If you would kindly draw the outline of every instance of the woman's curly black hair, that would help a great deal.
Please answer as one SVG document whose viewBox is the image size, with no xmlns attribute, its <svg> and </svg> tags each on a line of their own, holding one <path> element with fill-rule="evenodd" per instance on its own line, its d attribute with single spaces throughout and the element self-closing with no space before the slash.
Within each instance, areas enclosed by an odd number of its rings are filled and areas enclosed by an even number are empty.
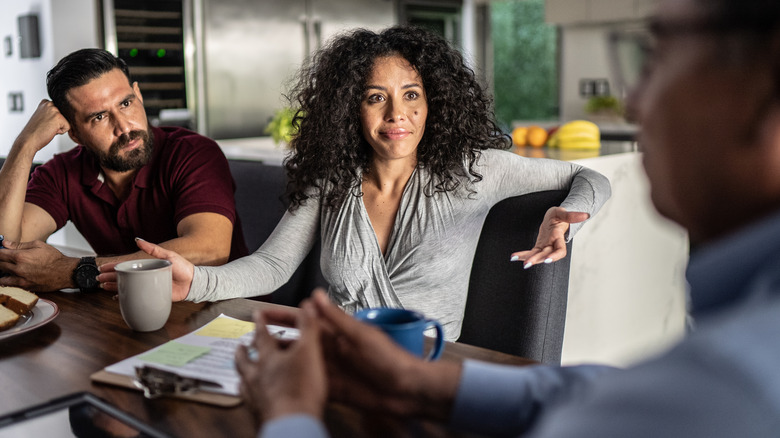
<svg viewBox="0 0 780 438">
<path fill-rule="evenodd" d="M 289 97 L 292 106 L 298 110 L 292 122 L 298 133 L 290 142 L 294 152 L 285 162 L 290 183 L 287 190 L 293 210 L 311 196 L 312 187 L 324 192 L 322 202 L 327 208 L 337 208 L 348 194 L 360 186 L 360 173 L 368 171 L 373 151 L 363 136 L 360 115 L 361 102 L 364 97 L 366 82 L 377 58 L 399 55 L 408 61 L 421 77 L 428 104 L 428 112 L 424 134 L 417 149 L 418 166 L 426 167 L 433 176 L 426 189 L 426 195 L 453 190 L 465 181 L 478 182 L 482 177 L 473 168 L 481 150 L 492 148 L 508 148 L 512 144 L 495 123 L 491 107 L 491 99 L 482 89 L 473 72 L 465 63 L 460 53 L 441 37 L 423 29 L 405 26 L 396 26 L 377 33 L 362 28 L 337 37 L 315 55 L 301 71 Z M 469 176 L 464 173 L 464 163 L 468 163 Z"/>
</svg>

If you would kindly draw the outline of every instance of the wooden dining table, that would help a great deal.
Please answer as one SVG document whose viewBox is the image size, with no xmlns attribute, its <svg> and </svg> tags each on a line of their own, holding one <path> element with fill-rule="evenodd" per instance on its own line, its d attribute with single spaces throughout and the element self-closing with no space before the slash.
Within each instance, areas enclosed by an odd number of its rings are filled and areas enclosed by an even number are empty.
<svg viewBox="0 0 780 438">
<path fill-rule="evenodd" d="M 260 425 L 245 403 L 229 408 L 167 397 L 149 400 L 139 391 L 91 381 L 90 376 L 108 366 L 196 330 L 221 314 L 250 321 L 253 309 L 277 305 L 246 299 L 234 299 L 211 303 L 174 302 L 169 320 L 161 330 L 144 333 L 132 331 L 121 318 L 118 301 L 110 293 L 53 292 L 39 296 L 56 304 L 60 312 L 54 320 L 34 330 L 1 340 L 0 347 L 0 416 L 68 394 L 84 391 L 97 395 L 164 433 L 177 437 L 254 437 Z M 332 436 L 450 436 L 454 433 L 444 425 L 415 419 L 402 419 L 332 403 L 325 411 L 325 423 Z M 504 364 L 527 365 L 535 361 L 467 345 L 447 342 L 441 360 L 458 361 L 469 358 Z"/>
</svg>

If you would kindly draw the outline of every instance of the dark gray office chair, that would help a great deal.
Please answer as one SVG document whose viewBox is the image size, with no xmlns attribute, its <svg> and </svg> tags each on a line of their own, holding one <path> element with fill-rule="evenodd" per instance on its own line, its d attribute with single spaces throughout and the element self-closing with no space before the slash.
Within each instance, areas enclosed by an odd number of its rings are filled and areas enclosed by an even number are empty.
<svg viewBox="0 0 780 438">
<path fill-rule="evenodd" d="M 563 259 L 551 264 L 541 264 L 524 271 L 522 262 L 510 262 L 510 253 L 533 247 L 544 214 L 552 206 L 559 205 L 567 195 L 566 190 L 538 192 L 506 199 L 495 205 L 487 217 L 481 233 L 472 268 L 463 324 L 459 342 L 534 359 L 547 364 L 560 364 L 567 305 L 569 271 L 572 247 L 571 242 L 567 245 L 568 255 Z"/>
<path fill-rule="evenodd" d="M 268 165 L 255 161 L 229 160 L 230 169 L 236 184 L 235 196 L 237 212 L 241 220 L 242 228 L 248 249 L 252 252 L 259 248 L 272 232 L 287 209 L 281 198 L 286 189 L 287 178 L 284 168 L 280 166 Z M 271 297 L 271 301 L 278 304 L 297 306 L 301 300 L 307 297 L 316 286 L 328 287 L 319 267 L 320 250 L 318 242 L 287 283 L 275 291 Z"/>
</svg>

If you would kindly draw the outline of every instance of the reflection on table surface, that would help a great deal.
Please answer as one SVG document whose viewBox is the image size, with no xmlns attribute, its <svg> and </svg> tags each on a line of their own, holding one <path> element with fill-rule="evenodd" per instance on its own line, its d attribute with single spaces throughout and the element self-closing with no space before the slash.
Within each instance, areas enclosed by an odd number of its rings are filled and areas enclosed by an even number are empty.
<svg viewBox="0 0 780 438">
<path fill-rule="evenodd" d="M 40 296 L 57 303 L 61 314 L 52 322 L 35 330 L 0 342 L 0 385 L 4 393 L 12 396 L 0 397 L 0 415 L 78 391 L 90 391 L 166 433 L 176 436 L 215 436 L 254 437 L 259 425 L 245 404 L 232 408 L 221 408 L 196 402 L 168 399 L 147 400 L 137 391 L 91 382 L 89 376 L 109 365 L 191 332 L 223 313 L 244 320 L 251 320 L 252 311 L 259 307 L 280 307 L 272 304 L 243 299 L 236 299 L 213 303 L 174 302 L 169 321 L 161 330 L 148 333 L 134 332 L 127 327 L 121 317 L 118 303 L 111 293 L 70 293 L 54 292 Z M 413 420 L 404 420 L 363 412 L 344 406 L 332 404 L 327 407 L 325 420 L 333 436 L 449 436 L 452 432 L 438 424 Z M 521 365 L 532 364 L 530 360 L 457 343 L 447 343 L 442 360 L 459 361 L 472 358 L 501 363 Z"/>
</svg>

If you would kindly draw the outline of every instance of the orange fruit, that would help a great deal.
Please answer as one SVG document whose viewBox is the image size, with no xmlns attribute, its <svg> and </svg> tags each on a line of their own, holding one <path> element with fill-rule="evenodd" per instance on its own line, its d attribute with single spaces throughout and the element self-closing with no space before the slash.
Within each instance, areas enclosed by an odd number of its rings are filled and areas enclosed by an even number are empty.
<svg viewBox="0 0 780 438">
<path fill-rule="evenodd" d="M 548 137 L 548 133 L 544 128 L 537 126 L 529 126 L 527 136 L 527 141 L 530 146 L 536 147 L 540 147 L 544 146 L 546 142 Z"/>
<path fill-rule="evenodd" d="M 523 147 L 527 145 L 527 140 L 528 128 L 523 126 L 517 127 L 512 131 L 512 138 L 513 144 L 519 147 Z"/>
</svg>

